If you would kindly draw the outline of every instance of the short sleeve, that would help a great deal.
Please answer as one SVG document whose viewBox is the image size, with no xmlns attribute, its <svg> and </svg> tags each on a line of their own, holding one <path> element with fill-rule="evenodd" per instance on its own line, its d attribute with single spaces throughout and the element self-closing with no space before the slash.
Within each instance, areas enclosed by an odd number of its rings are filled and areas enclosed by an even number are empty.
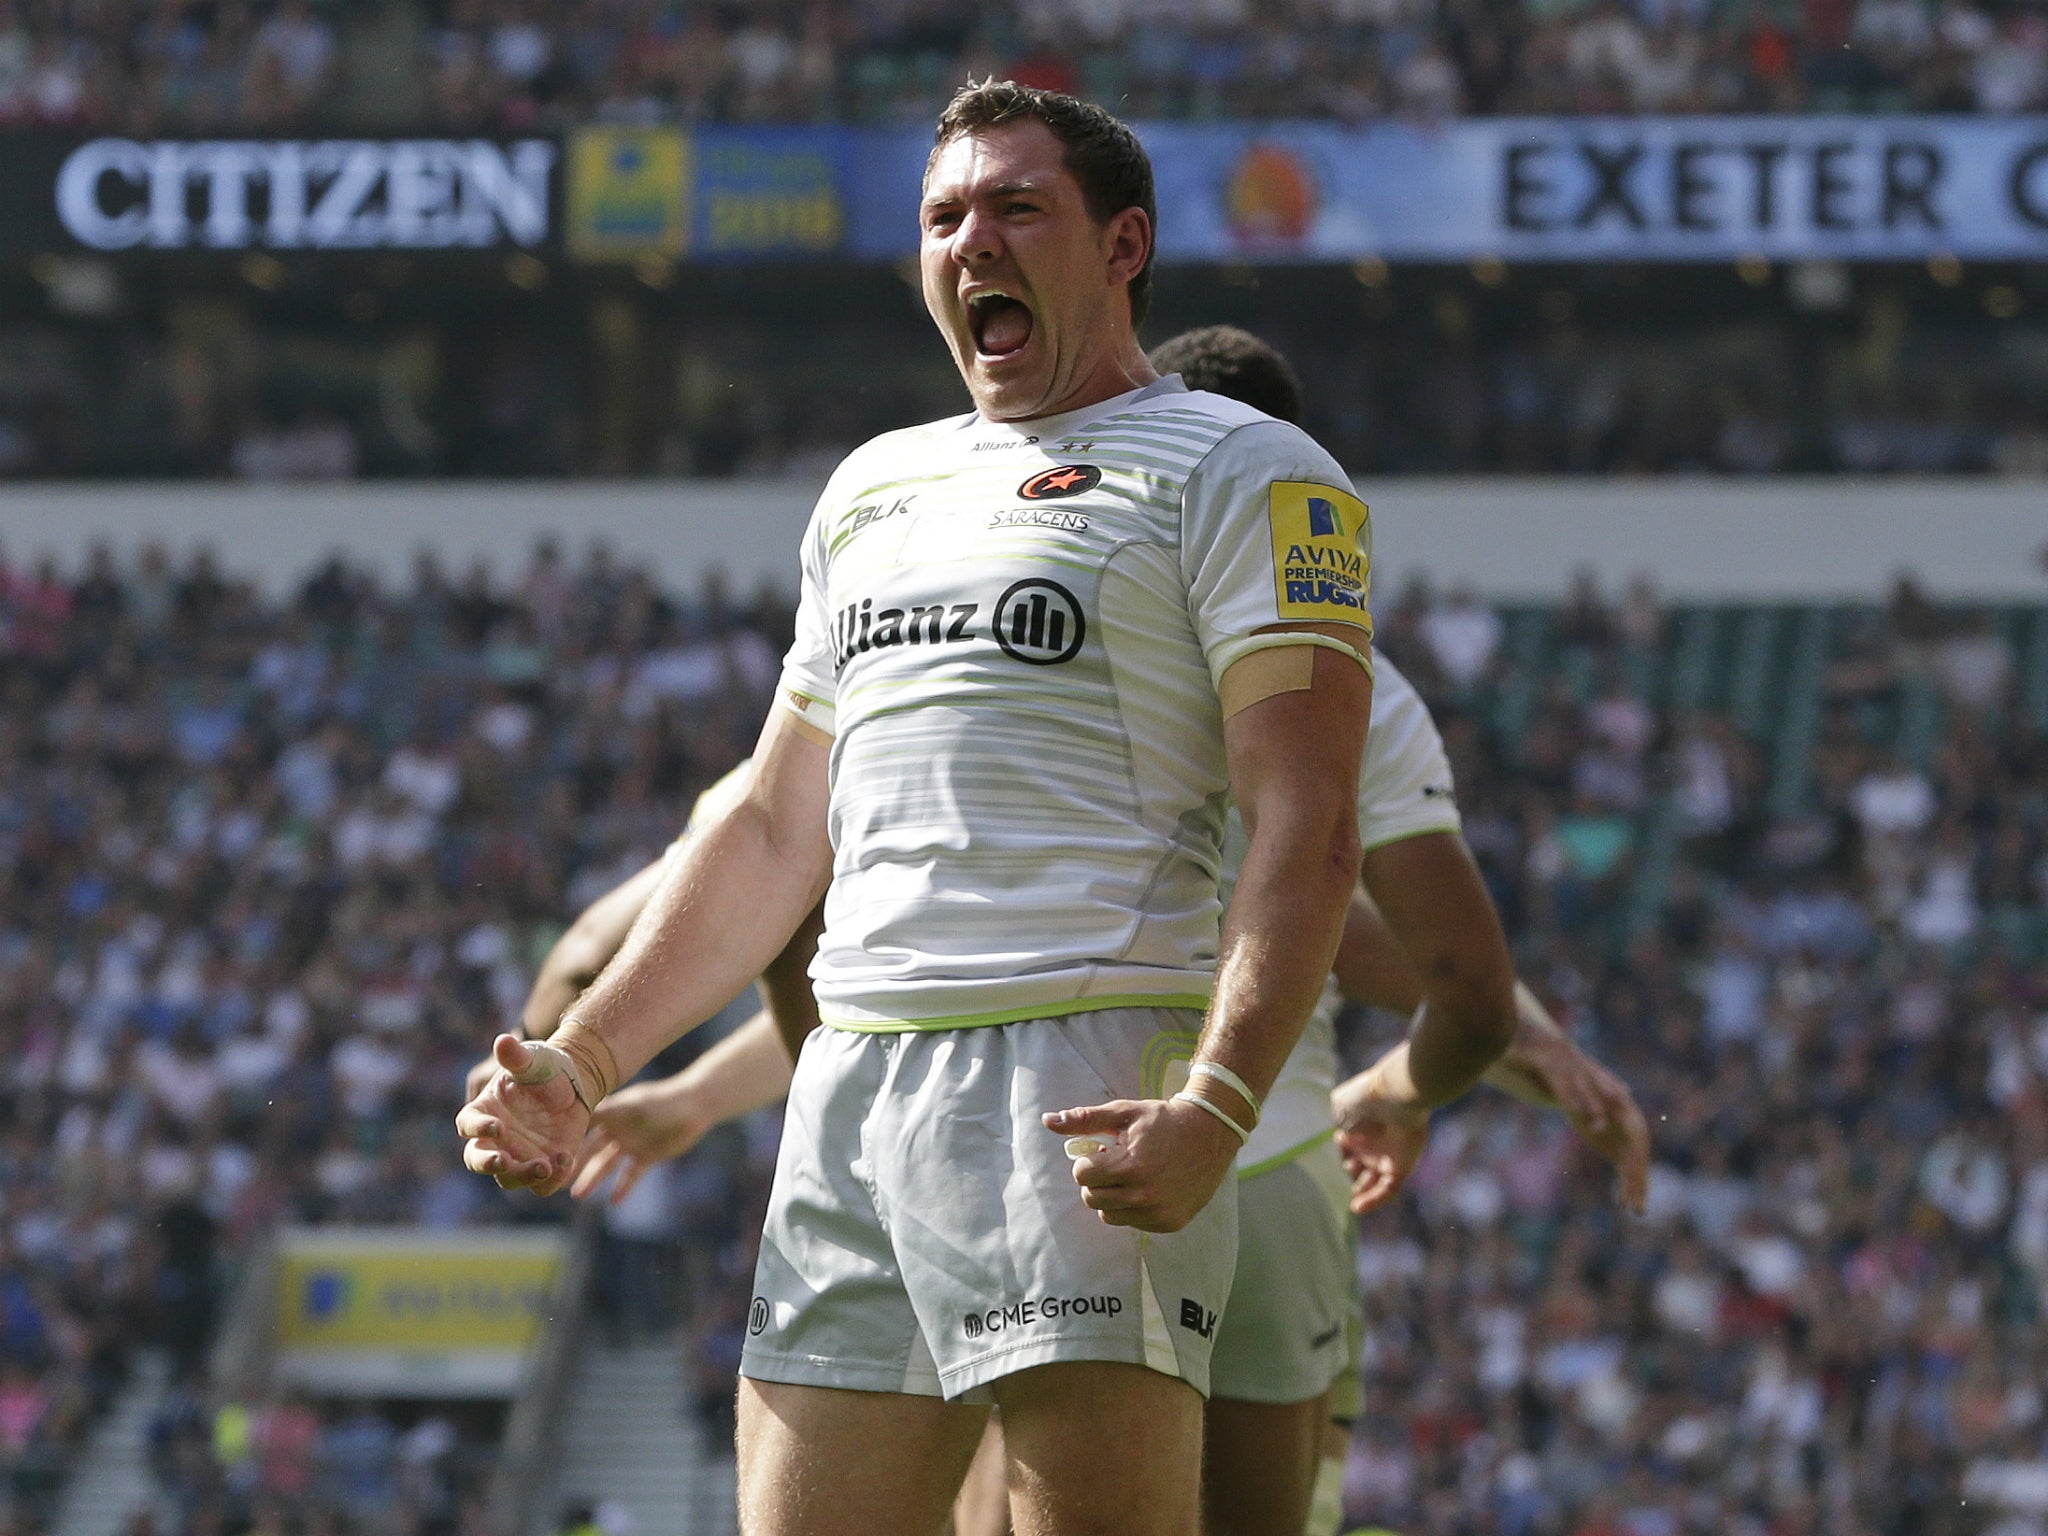
<svg viewBox="0 0 2048 1536">
<path fill-rule="evenodd" d="M 1368 850 L 1429 833 L 1460 831 L 1462 827 L 1451 766 L 1440 734 L 1424 702 L 1407 681 L 1382 658 L 1378 668 L 1373 711 L 1359 783 L 1359 823 L 1361 843 Z"/>
<path fill-rule="evenodd" d="M 1223 439 L 1191 473 L 1184 489 L 1182 551 L 1192 621 L 1216 683 L 1233 663 L 1256 647 L 1250 640 L 1258 631 L 1280 624 L 1311 622 L 1356 625 L 1364 642 L 1372 635 L 1369 602 L 1371 539 L 1369 513 L 1334 460 L 1300 429 L 1275 420 L 1242 425 Z"/>
<path fill-rule="evenodd" d="M 777 703 L 807 725 L 827 736 L 836 735 L 836 698 L 837 670 L 829 620 L 822 531 L 823 513 L 831 495 L 829 486 L 806 530 L 801 553 L 800 585 L 792 645 L 785 656 L 777 690 Z"/>
</svg>

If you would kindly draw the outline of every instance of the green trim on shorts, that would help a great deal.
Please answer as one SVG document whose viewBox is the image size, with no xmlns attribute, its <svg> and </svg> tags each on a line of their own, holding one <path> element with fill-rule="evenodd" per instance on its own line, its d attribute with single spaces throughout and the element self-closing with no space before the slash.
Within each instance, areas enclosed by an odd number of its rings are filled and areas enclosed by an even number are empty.
<svg viewBox="0 0 2048 1536">
<path fill-rule="evenodd" d="M 1296 1161 L 1328 1140 L 1332 1132 L 1324 1130 L 1293 1147 L 1249 1167 L 1238 1169 L 1238 1178 L 1242 1180 L 1258 1176 Z"/>
<path fill-rule="evenodd" d="M 849 1032 L 874 1034 L 927 1032 L 988 1027 L 1087 1012 L 1127 1008 L 1206 1009 L 1211 999 L 1202 994 L 1117 994 L 1022 1006 L 1009 1009 L 915 1020 L 853 1020 L 834 1016 L 821 1007 L 820 1020 L 829 1027 Z"/>
<path fill-rule="evenodd" d="M 1191 1061 L 1200 1043 L 1200 1032 L 1161 1030 L 1146 1044 L 1141 1060 L 1141 1087 L 1144 1098 L 1166 1098 L 1166 1075 L 1175 1062 L 1185 1064 Z"/>
</svg>

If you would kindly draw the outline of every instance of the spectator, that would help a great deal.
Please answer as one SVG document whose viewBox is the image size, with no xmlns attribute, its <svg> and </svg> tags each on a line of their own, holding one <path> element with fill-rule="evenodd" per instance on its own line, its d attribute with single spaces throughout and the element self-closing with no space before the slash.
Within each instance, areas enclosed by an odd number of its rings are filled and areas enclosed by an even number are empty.
<svg viewBox="0 0 2048 1536">
<path fill-rule="evenodd" d="M 1940 643 L 1935 662 L 1937 676 L 1951 705 L 1979 715 L 2002 702 L 2013 671 L 2013 657 L 2010 643 L 1993 629 L 1988 615 L 1977 613 Z"/>
<path fill-rule="evenodd" d="M 1442 603 L 1432 608 L 1421 622 L 1421 633 L 1439 671 L 1457 690 L 1471 689 L 1489 670 L 1503 637 L 1503 626 L 1497 614 L 1481 601 L 1470 585 L 1455 585 Z"/>
</svg>

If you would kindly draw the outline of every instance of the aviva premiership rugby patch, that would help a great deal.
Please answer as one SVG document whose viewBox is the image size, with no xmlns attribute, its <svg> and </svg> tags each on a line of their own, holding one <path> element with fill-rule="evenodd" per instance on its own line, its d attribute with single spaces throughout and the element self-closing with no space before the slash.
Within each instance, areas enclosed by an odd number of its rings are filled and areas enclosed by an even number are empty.
<svg viewBox="0 0 2048 1536">
<path fill-rule="evenodd" d="M 1269 513 L 1279 618 L 1290 620 L 1331 621 L 1370 625 L 1367 610 L 1370 538 L 1369 512 L 1366 504 L 1348 491 L 1312 482 L 1274 482 L 1269 490 Z"/>
</svg>

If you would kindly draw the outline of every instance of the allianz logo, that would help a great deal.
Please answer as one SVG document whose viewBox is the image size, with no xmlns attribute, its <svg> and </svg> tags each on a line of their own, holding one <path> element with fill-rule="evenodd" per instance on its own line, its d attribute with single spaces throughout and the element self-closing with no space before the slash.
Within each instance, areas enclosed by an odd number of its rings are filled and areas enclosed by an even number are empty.
<svg viewBox="0 0 2048 1536">
<path fill-rule="evenodd" d="M 1037 577 L 1013 582 L 990 606 L 977 602 L 879 606 L 869 597 L 841 607 L 832 624 L 835 665 L 840 672 L 861 655 L 907 646 L 934 647 L 977 643 L 991 638 L 1010 659 L 1033 666 L 1057 665 L 1073 660 L 1086 638 L 1087 620 L 1078 598 L 1062 584 Z"/>
</svg>

